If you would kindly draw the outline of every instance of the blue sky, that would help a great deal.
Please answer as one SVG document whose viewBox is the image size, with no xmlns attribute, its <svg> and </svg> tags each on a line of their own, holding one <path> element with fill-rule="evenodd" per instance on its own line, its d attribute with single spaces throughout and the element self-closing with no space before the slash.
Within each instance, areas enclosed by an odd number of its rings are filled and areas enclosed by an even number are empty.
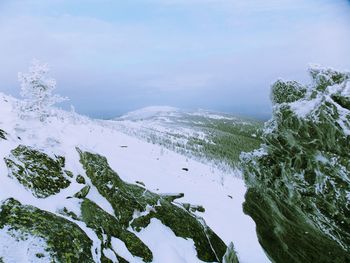
<svg viewBox="0 0 350 263">
<path fill-rule="evenodd" d="M 57 92 L 70 98 L 77 111 L 95 117 L 109 117 L 116 116 L 131 110 L 150 105 L 168 105 L 184 108 L 201 108 L 264 117 L 270 115 L 269 89 L 271 83 L 279 77 L 307 81 L 306 69 L 309 63 L 317 63 L 342 69 L 350 69 L 350 1 L 342 0 L 180 0 L 132 0 L 128 1 L 108 0 L 1 0 L 0 5 L 0 59 L 0 91 L 18 96 L 17 71 L 26 71 L 33 57 L 48 63 L 52 69 L 52 75 L 58 82 Z"/>
</svg>

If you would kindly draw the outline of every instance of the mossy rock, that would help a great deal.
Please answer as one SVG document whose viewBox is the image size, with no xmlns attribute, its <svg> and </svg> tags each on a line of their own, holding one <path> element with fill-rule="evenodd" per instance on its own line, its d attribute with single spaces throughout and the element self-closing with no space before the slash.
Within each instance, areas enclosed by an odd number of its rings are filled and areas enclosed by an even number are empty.
<svg viewBox="0 0 350 263">
<path fill-rule="evenodd" d="M 39 198 L 44 198 L 59 193 L 62 189 L 66 188 L 70 185 L 70 181 L 66 177 L 63 169 L 65 161 L 63 157 L 57 157 L 51 158 L 46 154 L 28 146 L 20 145 L 16 149 L 12 150 L 10 155 L 5 160 L 9 172 L 9 176 L 18 180 L 23 186 L 31 191 L 33 195 Z"/>
<path fill-rule="evenodd" d="M 80 184 L 85 184 L 86 182 L 84 177 L 80 175 L 79 174 L 76 178 L 76 182 Z"/>
<path fill-rule="evenodd" d="M 92 242 L 85 233 L 85 232 L 80 229 L 79 226 L 63 218 L 56 215 L 39 209 L 32 206 L 24 205 L 12 198 L 3 202 L 0 209 L 0 228 L 8 227 L 11 229 L 18 230 L 24 233 L 43 238 L 47 244 L 47 249 L 54 262 L 74 262 L 78 263 L 83 262 L 94 262 L 91 252 Z"/>
<path fill-rule="evenodd" d="M 75 194 L 74 193 L 74 197 L 82 199 L 86 197 L 88 194 L 90 190 L 90 186 L 86 186 L 84 187 L 80 190 L 80 191 Z"/>
<path fill-rule="evenodd" d="M 174 232 L 176 236 L 181 237 L 186 239 L 190 238 L 194 241 L 198 258 L 206 262 L 221 262 L 227 248 L 223 242 L 200 218 L 193 216 L 193 214 L 184 209 L 174 205 L 165 200 L 160 200 L 159 205 L 155 206 L 154 209 L 145 216 L 140 217 L 134 220 L 131 225 L 137 232 L 149 225 L 152 218 L 156 218 L 161 221 L 164 225 L 168 226 Z"/>
<path fill-rule="evenodd" d="M 325 263 L 332 262 L 337 263 L 350 262 L 350 254 L 345 250 L 336 242 L 328 236 L 309 219 L 305 212 L 296 205 L 290 203 L 271 191 L 267 193 L 261 193 L 255 189 L 249 189 L 246 195 L 246 201 L 244 204 L 244 212 L 250 215 L 256 223 L 259 241 L 265 251 L 267 251 L 270 258 L 273 262 L 283 262 L 287 263 L 302 262 L 314 262 Z"/>
<path fill-rule="evenodd" d="M 112 206 L 120 223 L 126 227 L 128 227 L 129 223 L 132 219 L 135 210 L 141 211 L 145 211 L 147 205 L 153 206 L 156 205 L 160 197 L 157 195 L 137 185 L 127 183 L 121 180 L 117 173 L 110 168 L 105 157 L 87 152 L 79 151 L 80 155 L 80 160 L 87 174 L 94 186 L 98 189 L 99 193 L 107 199 Z"/>
<path fill-rule="evenodd" d="M 350 97 L 346 97 L 341 95 L 342 94 L 333 94 L 332 97 L 332 99 L 342 107 L 348 109 L 346 110 L 350 110 Z"/>
<path fill-rule="evenodd" d="M 273 103 L 288 103 L 296 101 L 304 97 L 306 93 L 307 89 L 303 86 L 297 82 L 293 81 L 286 81 L 278 80 L 272 85 L 271 92 L 271 99 Z"/>
<path fill-rule="evenodd" d="M 7 139 L 6 136 L 7 134 L 4 130 L 0 129 L 0 139 L 6 140 Z"/>
<path fill-rule="evenodd" d="M 73 178 L 74 176 L 74 175 L 71 171 L 65 170 L 64 171 L 64 172 L 68 177 Z"/>
<path fill-rule="evenodd" d="M 150 250 L 136 235 L 126 229 L 117 219 L 106 212 L 89 199 L 85 199 L 81 206 L 82 220 L 86 223 L 88 227 L 93 229 L 101 240 L 101 251 L 106 248 L 111 248 L 111 237 L 117 238 L 124 242 L 126 246 L 132 255 L 142 258 L 146 262 L 151 262 L 153 258 L 152 252 Z M 106 235 L 107 237 L 105 240 L 102 235 Z M 120 257 L 119 254 L 115 256 Z"/>
<path fill-rule="evenodd" d="M 80 219 L 74 212 L 70 211 L 65 207 L 63 209 L 59 209 L 58 212 L 60 214 L 64 216 L 69 217 L 75 220 L 79 221 Z"/>
<path fill-rule="evenodd" d="M 109 166 L 106 158 L 97 154 L 82 151 L 78 149 L 80 156 L 80 160 L 88 176 L 101 195 L 107 199 L 114 209 L 116 219 L 120 228 L 125 229 L 130 226 L 137 231 L 139 231 L 147 226 L 152 218 L 157 218 L 174 232 L 176 236 L 193 240 L 197 251 L 197 255 L 200 260 L 207 262 L 221 262 L 227 248 L 223 241 L 205 224 L 204 220 L 187 211 L 183 208 L 172 203 L 174 196 L 169 199 L 169 195 L 162 196 L 151 192 L 140 186 L 124 182 Z M 135 217 L 135 213 L 141 215 Z"/>
<path fill-rule="evenodd" d="M 238 263 L 239 261 L 234 247 L 234 243 L 233 245 L 232 241 L 228 247 L 223 259 L 223 263 Z"/>
<path fill-rule="evenodd" d="M 309 72 L 311 76 L 314 81 L 314 86 L 315 90 L 319 91 L 324 92 L 327 87 L 334 85 L 343 83 L 350 79 L 350 73 L 348 72 L 342 72 L 329 68 L 323 68 L 318 66 L 314 66 L 309 69 Z"/>
<path fill-rule="evenodd" d="M 183 203 L 182 206 L 188 211 L 195 212 L 199 211 L 197 212 L 201 212 L 204 213 L 205 212 L 205 208 L 203 206 L 199 205 L 192 205 L 188 203 Z"/>
<path fill-rule="evenodd" d="M 242 166 L 248 190 L 243 210 L 252 217 L 256 223 L 259 239 L 270 258 L 276 262 L 350 262 L 350 207 L 349 203 L 350 189 L 349 175 L 350 171 L 350 125 L 349 96 L 346 91 L 348 83 L 348 73 L 336 73 L 332 70 L 312 70 L 313 84 L 303 99 L 289 103 L 283 102 L 275 104 L 272 118 L 266 125 L 261 149 L 241 156 Z M 321 78 L 328 81 L 326 87 Z"/>
</svg>

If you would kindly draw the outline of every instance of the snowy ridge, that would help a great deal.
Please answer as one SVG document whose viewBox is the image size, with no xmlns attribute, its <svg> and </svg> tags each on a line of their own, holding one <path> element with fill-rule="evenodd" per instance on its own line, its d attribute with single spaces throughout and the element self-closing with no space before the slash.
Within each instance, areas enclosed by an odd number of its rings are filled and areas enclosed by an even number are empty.
<svg viewBox="0 0 350 263">
<path fill-rule="evenodd" d="M 168 149 L 175 151 L 204 163 L 208 163 L 224 171 L 234 173 L 237 168 L 239 156 L 240 152 L 253 150 L 259 147 L 260 143 L 260 135 L 262 127 L 262 122 L 253 119 L 245 118 L 230 114 L 203 110 L 191 111 L 186 111 L 167 106 L 155 106 L 153 107 L 148 107 L 128 113 L 121 117 L 104 123 L 110 127 L 118 130 L 124 133 L 161 146 Z"/>
<path fill-rule="evenodd" d="M 180 154 L 167 150 L 160 146 L 149 143 L 123 133 L 108 122 L 92 120 L 74 113 L 53 109 L 49 117 L 44 122 L 34 119 L 21 120 L 17 114 L 16 99 L 0 94 L 0 128 L 6 132 L 6 140 L 0 140 L 0 156 L 1 160 L 10 155 L 11 151 L 20 145 L 26 145 L 45 152 L 51 157 L 62 156 L 66 157 L 64 169 L 71 171 L 75 175 L 82 175 L 87 183 L 91 188 L 87 197 L 109 214 L 113 216 L 113 209 L 109 203 L 90 182 L 80 162 L 76 147 L 100 154 L 106 157 L 110 165 L 120 176 L 124 180 L 131 183 L 142 181 L 148 189 L 156 193 L 185 193 L 181 201 L 204 206 L 206 212 L 196 212 L 220 237 L 228 245 L 232 240 L 241 262 L 269 262 L 258 242 L 253 221 L 243 213 L 242 208 L 245 190 L 244 182 L 232 174 L 188 158 Z M 0 200 L 4 201 L 9 198 L 14 198 L 24 205 L 30 205 L 64 218 L 78 225 L 93 242 L 91 249 L 95 262 L 99 262 L 99 258 L 102 253 L 116 263 L 115 255 L 109 250 L 101 251 L 100 240 L 92 229 L 82 222 L 65 215 L 62 211 L 65 207 L 79 216 L 81 201 L 74 198 L 66 199 L 81 190 L 82 185 L 67 177 L 71 182 L 69 186 L 56 194 L 45 198 L 36 198 L 15 179 L 8 177 L 8 170 L 4 161 L 0 161 L 0 170 L 1 183 L 0 190 Z M 199 262 L 194 248 L 193 241 L 176 237 L 171 230 L 154 219 L 149 226 L 140 232 L 134 232 L 145 244 L 151 248 L 153 255 L 153 262 L 169 262 L 169 254 L 173 262 Z M 113 250 L 132 262 L 142 262 L 140 258 L 133 257 L 127 250 L 120 239 L 112 239 Z M 43 244 L 43 240 L 30 237 L 25 261 L 34 262 L 33 253 L 40 253 L 35 249 Z M 6 262 L 13 262 L 8 255 L 16 253 L 16 246 L 0 249 L 0 257 Z M 0 233 L 0 243 L 8 242 L 10 233 L 4 227 Z M 174 109 L 165 109 L 167 114 Z M 43 258 L 47 258 L 44 253 Z"/>
<path fill-rule="evenodd" d="M 179 114 L 180 113 L 180 109 L 174 107 L 166 106 L 150 106 L 134 111 L 130 112 L 116 119 L 133 120 L 138 120 L 151 118 L 156 116 L 160 117 L 165 116 L 175 116 Z"/>
</svg>

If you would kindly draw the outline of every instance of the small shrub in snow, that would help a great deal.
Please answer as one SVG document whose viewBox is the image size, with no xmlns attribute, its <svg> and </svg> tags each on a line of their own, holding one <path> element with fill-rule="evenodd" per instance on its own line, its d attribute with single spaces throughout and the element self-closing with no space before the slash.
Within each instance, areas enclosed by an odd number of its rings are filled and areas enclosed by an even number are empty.
<svg viewBox="0 0 350 263">
<path fill-rule="evenodd" d="M 67 99 L 53 93 L 56 87 L 56 82 L 53 78 L 48 78 L 47 75 L 49 72 L 49 68 L 47 64 L 42 64 L 38 61 L 34 60 L 30 68 L 28 73 L 19 73 L 18 77 L 21 87 L 21 95 L 24 99 L 20 106 L 20 116 L 25 119 L 28 118 L 38 118 L 43 122 L 49 116 L 51 111 L 51 107 L 58 103 L 65 101 Z"/>
</svg>

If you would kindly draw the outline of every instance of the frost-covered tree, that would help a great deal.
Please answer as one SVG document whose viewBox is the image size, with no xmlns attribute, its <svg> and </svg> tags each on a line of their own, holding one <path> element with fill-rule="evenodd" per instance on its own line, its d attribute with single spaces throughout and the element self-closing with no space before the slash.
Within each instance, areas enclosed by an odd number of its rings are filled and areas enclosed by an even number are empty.
<svg viewBox="0 0 350 263">
<path fill-rule="evenodd" d="M 19 73 L 18 77 L 21 87 L 21 95 L 24 99 L 23 103 L 21 106 L 20 114 L 22 118 L 38 118 L 43 122 L 49 116 L 51 111 L 51 107 L 56 104 L 68 99 L 53 93 L 56 87 L 56 81 L 53 79 L 48 77 L 49 69 L 48 65 L 40 63 L 38 60 L 33 60 L 33 61 L 28 73 Z"/>
</svg>

